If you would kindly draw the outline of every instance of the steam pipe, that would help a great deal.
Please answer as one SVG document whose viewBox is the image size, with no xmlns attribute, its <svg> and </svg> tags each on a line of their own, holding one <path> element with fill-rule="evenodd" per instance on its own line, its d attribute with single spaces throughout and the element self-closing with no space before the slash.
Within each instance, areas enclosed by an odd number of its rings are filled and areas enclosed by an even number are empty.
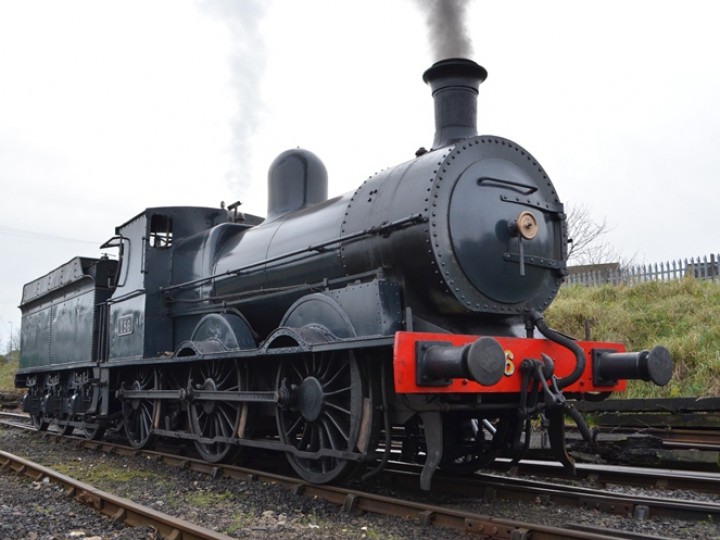
<svg viewBox="0 0 720 540">
<path fill-rule="evenodd" d="M 576 364 L 574 370 L 567 376 L 557 381 L 557 385 L 560 390 L 574 383 L 580 378 L 584 371 L 587 363 L 584 351 L 576 341 L 548 327 L 544 321 L 543 314 L 533 309 L 528 315 L 529 318 L 536 327 L 540 333 L 548 339 L 572 351 L 576 358 Z"/>
</svg>

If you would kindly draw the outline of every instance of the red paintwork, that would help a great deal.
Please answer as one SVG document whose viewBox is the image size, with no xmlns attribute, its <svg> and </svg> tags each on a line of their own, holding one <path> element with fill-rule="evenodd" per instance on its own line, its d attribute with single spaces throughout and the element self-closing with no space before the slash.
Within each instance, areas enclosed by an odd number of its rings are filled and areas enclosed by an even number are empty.
<svg viewBox="0 0 720 540">
<path fill-rule="evenodd" d="M 545 339 L 534 339 L 490 336 L 498 341 L 506 352 L 506 359 L 511 356 L 515 369 L 514 374 L 505 376 L 497 385 L 487 387 L 468 379 L 454 379 L 449 386 L 417 386 L 416 381 L 416 341 L 444 341 L 460 346 L 473 342 L 481 336 L 408 332 L 397 332 L 395 336 L 394 355 L 394 379 L 396 393 L 520 393 L 522 375 L 519 369 L 520 363 L 525 359 L 541 359 L 541 353 L 545 353 L 555 361 L 555 373 L 560 379 L 572 372 L 576 363 L 575 355 L 569 350 L 555 343 Z M 587 363 L 584 372 L 578 381 L 564 389 L 565 392 L 592 392 L 625 391 L 628 382 L 622 379 L 617 385 L 600 387 L 592 383 L 592 349 L 611 349 L 621 352 L 625 351 L 625 346 L 619 343 L 577 341 L 586 353 Z"/>
</svg>

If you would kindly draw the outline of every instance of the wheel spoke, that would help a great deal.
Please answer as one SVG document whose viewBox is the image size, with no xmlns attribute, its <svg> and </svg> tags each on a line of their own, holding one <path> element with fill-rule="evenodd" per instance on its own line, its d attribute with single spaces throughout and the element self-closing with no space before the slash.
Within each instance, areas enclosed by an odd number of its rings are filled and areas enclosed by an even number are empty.
<svg viewBox="0 0 720 540">
<path fill-rule="evenodd" d="M 324 394 L 326 398 L 329 396 L 342 395 L 346 394 L 352 390 L 352 388 L 349 384 L 348 386 L 334 390 L 330 391 L 326 391 Z"/>
<path fill-rule="evenodd" d="M 327 379 L 332 369 L 333 364 L 330 358 L 330 353 L 325 355 L 319 355 L 317 368 L 315 372 L 317 378 L 322 381 Z"/>
<path fill-rule="evenodd" d="M 225 409 L 228 406 L 220 406 L 220 413 L 218 417 L 218 422 L 221 427 L 222 434 L 226 437 L 231 437 L 233 433 L 233 421 L 228 413 L 229 411 Z"/>
<path fill-rule="evenodd" d="M 344 414 L 349 417 L 352 415 L 351 411 L 348 409 L 340 406 L 340 405 L 330 402 L 326 402 L 326 405 L 331 408 L 336 410 Z"/>
<path fill-rule="evenodd" d="M 345 442 L 349 441 L 350 436 L 345 427 L 341 425 L 330 411 L 327 411 L 324 416 L 325 422 L 333 426 L 341 436 Z"/>
<path fill-rule="evenodd" d="M 289 413 L 287 418 L 288 420 L 287 424 L 290 426 L 286 431 L 288 438 L 294 438 L 305 425 L 305 421 L 301 414 L 294 414 L 294 421 L 292 421 L 293 415 L 292 417 Z M 290 421 L 292 424 L 290 425 Z"/>
<path fill-rule="evenodd" d="M 331 387 L 334 383 L 350 369 L 350 366 L 346 364 L 344 365 L 341 364 L 340 368 L 333 374 L 330 379 L 326 381 L 324 386 L 327 388 Z"/>
<path fill-rule="evenodd" d="M 347 442 L 342 437 L 338 437 L 338 434 L 332 421 L 327 417 L 327 416 L 320 420 L 320 422 L 324 435 L 324 439 L 328 442 L 330 447 L 334 450 L 343 450 L 343 443 Z"/>
<path fill-rule="evenodd" d="M 312 436 L 311 431 L 312 431 L 311 426 L 304 422 L 303 426 L 303 430 L 297 443 L 295 446 L 300 450 L 309 450 L 310 441 Z"/>
</svg>

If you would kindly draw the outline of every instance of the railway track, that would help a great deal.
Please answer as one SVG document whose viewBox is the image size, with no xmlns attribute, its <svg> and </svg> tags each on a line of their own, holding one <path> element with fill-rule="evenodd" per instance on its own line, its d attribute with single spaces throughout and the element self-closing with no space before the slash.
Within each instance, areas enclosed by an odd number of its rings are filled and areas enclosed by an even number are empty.
<svg viewBox="0 0 720 540">
<path fill-rule="evenodd" d="M 129 447 L 112 443 L 73 439 L 46 434 L 45 436 L 66 443 L 71 441 L 83 447 L 117 454 L 134 455 L 141 454 L 170 465 L 213 476 L 224 476 L 245 481 L 260 481 L 279 485 L 308 497 L 322 499 L 341 506 L 347 512 L 370 512 L 410 519 L 426 526 L 440 526 L 477 532 L 489 538 L 507 539 L 544 538 L 574 538 L 591 539 L 614 538 L 648 538 L 652 537 L 619 531 L 595 530 L 586 526 L 551 527 L 484 515 L 462 509 L 392 498 L 364 491 L 330 486 L 315 486 L 295 478 L 242 467 L 209 464 L 200 460 L 159 452 L 137 451 Z M 433 491 L 454 497 L 454 505 L 479 499 L 486 503 L 495 499 L 540 502 L 547 504 L 559 504 L 645 519 L 652 517 L 670 517 L 675 519 L 720 520 L 720 505 L 713 503 L 640 497 L 598 490 L 516 478 L 506 478 L 488 475 L 474 475 L 464 478 L 439 476 L 433 483 Z M 416 497 L 419 483 L 419 469 L 394 465 L 383 477 L 383 484 L 410 491 L 410 497 Z M 665 483 L 655 480 L 655 486 L 667 488 L 682 485 L 679 479 Z M 709 486 L 719 480 L 698 476 L 694 479 Z M 617 476 L 615 471 L 612 476 L 606 476 L 607 483 L 614 483 Z"/>
<path fill-rule="evenodd" d="M 487 538 L 522 540 L 533 538 L 542 540 L 549 539 L 606 540 L 621 538 L 654 538 L 641 535 L 626 535 L 621 531 L 615 531 L 610 535 L 591 530 L 576 528 L 549 527 L 453 510 L 442 507 L 410 502 L 371 494 L 337 488 L 312 486 L 288 477 L 222 467 L 223 473 L 233 478 L 268 482 L 285 486 L 304 496 L 317 497 L 342 506 L 345 512 L 363 511 L 414 519 L 425 525 L 442 526 L 477 533 Z M 148 525 L 156 529 L 162 538 L 189 540 L 199 539 L 212 540 L 230 540 L 232 537 L 206 529 L 115 496 L 56 472 L 51 469 L 6 452 L 0 451 L 0 470 L 8 469 L 36 480 L 45 478 L 64 487 L 67 495 L 72 496 L 115 520 L 123 520 L 128 526 Z M 189 468 L 204 471 L 207 463 L 198 468 L 195 463 Z"/>
<path fill-rule="evenodd" d="M 716 473 L 706 471 L 657 469 L 642 467 L 577 463 L 575 474 L 572 479 L 578 481 L 585 481 L 586 485 L 600 488 L 608 486 L 630 486 L 663 490 L 683 490 L 714 494 L 720 494 L 720 470 Z M 525 476 L 551 478 L 568 478 L 561 465 L 555 462 L 544 460 L 523 460 L 516 464 L 510 464 L 509 460 L 498 459 L 486 469 L 512 477 Z M 69 438 L 88 448 L 105 449 L 112 452 L 131 453 L 135 455 L 138 451 L 122 445 L 109 442 L 88 441 L 80 437 Z M 27 415 L 23 413 L 12 413 L 0 411 L 0 423 L 14 427 L 34 430 Z M 695 431 L 675 434 L 690 443 Z M 189 452 L 192 457 L 195 453 L 191 447 L 182 449 L 183 453 Z M 173 446 L 168 446 L 165 455 L 173 453 Z M 695 442 L 705 442 L 696 438 Z M 398 464 L 401 468 L 406 466 Z"/>
<path fill-rule="evenodd" d="M 692 448 L 708 450 L 720 451 L 720 429 L 709 429 L 669 428 L 647 427 L 638 428 L 626 427 L 598 427 L 594 430 L 599 433 L 612 434 L 634 434 L 657 438 L 663 441 L 663 445 L 667 448 Z"/>
<path fill-rule="evenodd" d="M 579 463 L 576 467 L 574 481 L 585 481 L 587 485 L 596 487 L 617 486 L 628 486 L 666 490 L 684 490 L 715 494 L 720 494 L 720 473 L 709 473 L 679 470 L 652 469 L 641 467 L 635 467 L 611 465 L 591 465 Z M 555 463 L 532 461 L 522 461 L 514 465 L 500 461 L 490 466 L 493 470 L 508 473 L 512 476 L 527 476 L 551 478 L 558 478 L 564 475 L 562 465 Z"/>
<path fill-rule="evenodd" d="M 611 465 L 586 464 L 577 463 L 574 477 L 568 477 L 561 465 L 555 462 L 525 460 L 513 465 L 507 460 L 500 459 L 487 468 L 501 474 L 510 481 L 517 477 L 539 477 L 564 480 L 583 481 L 586 486 L 600 489 L 610 486 L 627 486 L 671 491 L 678 490 L 692 491 L 711 494 L 720 494 L 720 473 L 657 469 Z M 120 454 L 133 455 L 144 453 L 155 456 L 166 461 L 172 461 L 174 457 L 182 463 L 189 459 L 186 455 L 179 457 L 168 447 L 168 452 L 138 451 L 122 444 L 86 440 L 81 437 L 59 437 L 61 441 L 72 441 L 86 448 Z M 415 475 L 421 468 L 396 462 L 390 471 L 402 475 Z M 217 470 L 217 466 L 207 464 L 198 458 L 192 461 L 195 467 L 203 472 Z M 29 423 L 17 423 L 0 420 L 3 425 L 35 431 Z M 440 475 L 443 484 L 451 483 L 457 477 Z M 26 415 L 16 414 L 10 417 L 20 421 L 29 420 Z M 473 475 L 486 478 L 488 475 Z M 51 431 L 50 436 L 57 435 Z"/>
<path fill-rule="evenodd" d="M 591 415 L 595 426 L 594 431 L 599 434 L 639 434 L 660 439 L 666 448 L 690 448 L 720 451 L 720 398 L 714 397 L 700 398 L 628 399 L 612 399 L 596 402 L 583 401 L 576 404 L 576 408 L 583 413 Z"/>
<path fill-rule="evenodd" d="M 0 471 L 9 470 L 37 481 L 48 478 L 50 482 L 63 486 L 66 496 L 71 496 L 114 520 L 121 521 L 130 526 L 148 525 L 155 529 L 163 538 L 179 540 L 233 540 L 228 536 L 205 528 L 175 517 L 157 511 L 134 502 L 103 491 L 27 459 L 0 450 Z"/>
</svg>

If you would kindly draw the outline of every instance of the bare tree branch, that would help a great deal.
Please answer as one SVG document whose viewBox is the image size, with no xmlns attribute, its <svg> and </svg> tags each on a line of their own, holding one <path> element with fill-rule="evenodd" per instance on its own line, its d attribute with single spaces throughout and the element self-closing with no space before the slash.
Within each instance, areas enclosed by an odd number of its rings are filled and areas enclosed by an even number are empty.
<svg viewBox="0 0 720 540">
<path fill-rule="evenodd" d="M 621 252 L 609 243 L 606 238 L 607 233 L 611 230 L 605 218 L 601 221 L 596 221 L 587 206 L 583 204 L 568 205 L 567 217 L 568 225 L 569 242 L 568 259 L 571 265 L 585 265 L 598 264 L 621 261 Z"/>
</svg>

